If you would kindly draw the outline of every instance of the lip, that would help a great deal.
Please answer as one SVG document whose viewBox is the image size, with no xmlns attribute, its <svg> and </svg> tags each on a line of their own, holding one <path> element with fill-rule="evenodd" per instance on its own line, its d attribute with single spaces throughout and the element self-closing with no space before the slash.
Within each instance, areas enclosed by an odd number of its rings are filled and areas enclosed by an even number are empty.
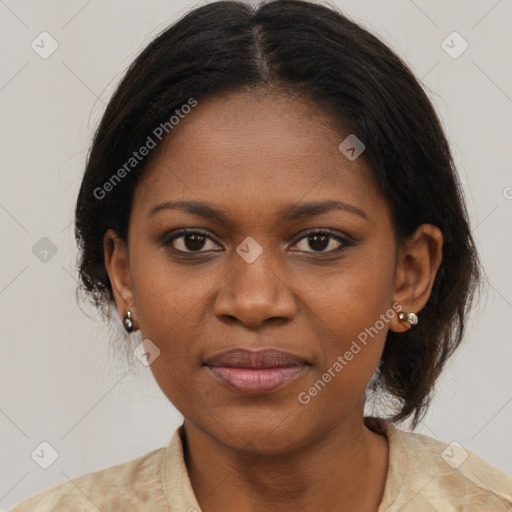
<svg viewBox="0 0 512 512">
<path fill-rule="evenodd" d="M 220 353 L 207 360 L 206 365 L 214 376 L 230 388 L 242 393 L 252 395 L 275 391 L 280 389 L 299 377 L 308 368 L 305 359 L 293 354 L 279 350 L 269 349 L 254 351 L 243 349 L 235 349 Z"/>
</svg>

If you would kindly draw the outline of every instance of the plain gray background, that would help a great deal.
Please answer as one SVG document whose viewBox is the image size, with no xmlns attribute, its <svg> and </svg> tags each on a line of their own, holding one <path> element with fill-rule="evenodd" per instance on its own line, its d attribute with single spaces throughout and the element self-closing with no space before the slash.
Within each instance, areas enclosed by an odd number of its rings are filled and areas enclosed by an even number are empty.
<svg viewBox="0 0 512 512">
<path fill-rule="evenodd" d="M 7 509 L 28 497 L 74 477 L 133 459 L 166 444 L 182 419 L 154 382 L 148 368 L 142 366 L 132 373 L 109 347 L 109 331 L 89 309 L 88 316 L 75 304 L 76 251 L 73 233 L 73 208 L 92 135 L 113 89 L 136 54 L 163 28 L 199 2 L 95 0 L 29 1 L 0 0 L 0 14 L 2 51 L 0 89 L 2 155 L 0 201 L 1 250 L 0 311 L 2 326 L 2 366 L 0 374 L 0 508 Z M 332 3 L 381 37 L 411 66 L 437 107 L 450 140 L 468 200 L 472 224 L 489 280 L 487 293 L 470 321 L 465 342 L 450 362 L 438 386 L 437 397 L 418 431 L 448 443 L 455 441 L 512 475 L 511 310 L 512 306 L 511 237 L 512 182 L 511 169 L 511 2 L 506 0 L 455 1 L 435 0 L 341 0 Z M 51 444 L 60 456 L 48 469 L 41 469 L 30 456 L 43 440 Z M 44 60 L 30 45 L 44 37 L 46 51 L 51 48 L 48 36 L 39 36 L 46 30 L 59 45 L 55 52 Z M 41 262 L 37 243 L 55 246 Z M 459 57 L 453 58 L 465 42 L 452 32 L 456 31 L 470 45 Z M 442 47 L 444 39 L 451 47 L 452 57 Z"/>
</svg>

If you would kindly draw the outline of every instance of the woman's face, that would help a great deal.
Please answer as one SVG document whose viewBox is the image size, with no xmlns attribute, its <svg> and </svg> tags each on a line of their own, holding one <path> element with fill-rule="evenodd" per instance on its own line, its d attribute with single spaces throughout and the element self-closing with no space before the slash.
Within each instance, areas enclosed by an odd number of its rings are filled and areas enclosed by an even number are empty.
<svg viewBox="0 0 512 512">
<path fill-rule="evenodd" d="M 325 118 L 300 100 L 276 95 L 260 96 L 240 93 L 202 101 L 176 125 L 137 187 L 129 227 L 129 279 L 116 285 L 124 302 L 119 308 L 121 314 L 130 308 L 145 339 L 156 345 L 161 352 L 150 366 L 159 387 L 189 422 L 225 445 L 240 449 L 251 444 L 268 453 L 291 450 L 318 438 L 344 420 L 361 422 L 366 388 L 378 364 L 388 328 L 395 322 L 397 247 L 388 206 L 372 182 L 370 172 L 361 157 L 351 161 L 337 146 L 349 135 L 328 127 Z M 255 351 L 266 349 L 288 352 L 293 356 L 252 358 L 246 354 L 216 357 L 223 352 L 236 349 Z M 180 235 L 171 242 L 172 235 L 183 228 L 197 235 Z M 181 206 L 154 208 L 171 201 L 182 201 Z M 204 206 L 187 207 L 182 204 L 199 203 Z"/>
</svg>

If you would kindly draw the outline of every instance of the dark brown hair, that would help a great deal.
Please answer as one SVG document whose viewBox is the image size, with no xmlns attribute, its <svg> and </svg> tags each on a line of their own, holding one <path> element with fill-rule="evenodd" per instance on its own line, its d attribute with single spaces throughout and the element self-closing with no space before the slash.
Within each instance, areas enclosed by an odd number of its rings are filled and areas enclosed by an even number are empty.
<svg viewBox="0 0 512 512">
<path fill-rule="evenodd" d="M 459 345 L 463 337 L 466 317 L 480 278 L 480 267 L 459 182 L 448 143 L 437 115 L 422 87 L 405 63 L 379 39 L 333 8 L 298 0 L 275 0 L 254 8 L 244 2 L 228 1 L 214 2 L 194 9 L 155 38 L 132 63 L 107 106 L 94 138 L 76 205 L 75 233 L 79 249 L 80 287 L 107 318 L 110 305 L 114 299 L 109 278 L 104 265 L 103 236 L 109 227 L 126 239 L 134 190 L 148 165 L 149 157 L 142 161 L 101 198 L 97 192 L 146 140 L 150 134 L 192 98 L 198 100 L 244 89 L 270 87 L 299 94 L 323 109 L 327 118 L 344 124 L 367 145 L 362 156 L 372 170 L 375 181 L 391 208 L 395 230 L 400 242 L 424 222 L 438 226 L 444 235 L 443 258 L 429 300 L 421 312 L 419 324 L 405 333 L 388 332 L 383 355 L 370 390 L 395 398 L 399 405 L 390 421 L 400 421 L 412 415 L 413 429 L 423 416 L 430 402 L 435 383 L 447 359 Z"/>
</svg>

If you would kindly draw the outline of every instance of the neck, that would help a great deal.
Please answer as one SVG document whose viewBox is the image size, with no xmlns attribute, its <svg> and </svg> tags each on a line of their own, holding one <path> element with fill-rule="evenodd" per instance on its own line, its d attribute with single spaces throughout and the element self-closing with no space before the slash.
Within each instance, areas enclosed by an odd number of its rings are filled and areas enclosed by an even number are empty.
<svg viewBox="0 0 512 512">
<path fill-rule="evenodd" d="M 248 512 L 279 511 L 294 512 L 309 510 L 331 510 L 367 512 L 376 512 L 382 498 L 387 473 L 388 455 L 388 446 L 386 438 L 371 431 L 363 425 L 362 412 L 358 418 L 347 418 L 322 435 L 292 451 L 270 455 L 262 455 L 256 450 L 236 450 L 214 439 L 185 420 L 185 458 L 191 483 L 200 506 L 204 512 L 218 512 L 232 509 L 235 503 L 237 510 Z"/>
</svg>

